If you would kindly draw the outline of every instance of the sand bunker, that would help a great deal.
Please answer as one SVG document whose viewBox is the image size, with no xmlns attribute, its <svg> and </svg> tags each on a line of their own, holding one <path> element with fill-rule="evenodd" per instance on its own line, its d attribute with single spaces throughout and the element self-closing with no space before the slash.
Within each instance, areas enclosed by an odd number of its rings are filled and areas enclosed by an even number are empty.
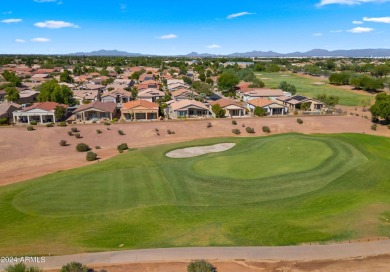
<svg viewBox="0 0 390 272">
<path fill-rule="evenodd" d="M 187 158 L 194 157 L 210 153 L 215 153 L 225 151 L 230 149 L 235 146 L 235 143 L 221 143 L 223 144 L 218 144 L 207 146 L 202 146 L 186 148 L 174 150 L 167 153 L 166 154 L 167 157 L 174 158 Z"/>
</svg>

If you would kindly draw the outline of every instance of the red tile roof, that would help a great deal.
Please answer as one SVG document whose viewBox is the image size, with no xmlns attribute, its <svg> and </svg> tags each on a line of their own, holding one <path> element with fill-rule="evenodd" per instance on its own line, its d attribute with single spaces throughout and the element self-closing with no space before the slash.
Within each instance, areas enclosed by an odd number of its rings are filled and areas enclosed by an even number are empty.
<svg viewBox="0 0 390 272">
<path fill-rule="evenodd" d="M 34 109 L 39 109 L 47 111 L 54 111 L 57 106 L 62 106 L 66 108 L 69 106 L 62 104 L 61 104 L 54 102 L 42 102 L 40 103 L 36 103 L 29 107 L 24 108 L 23 111 L 28 111 Z"/>
<path fill-rule="evenodd" d="M 159 107 L 160 106 L 156 103 L 151 102 L 146 100 L 134 100 L 136 101 L 132 101 L 125 103 L 124 103 L 122 108 L 126 110 L 127 109 L 132 109 L 137 107 L 140 106 L 151 109 L 158 109 Z"/>
</svg>

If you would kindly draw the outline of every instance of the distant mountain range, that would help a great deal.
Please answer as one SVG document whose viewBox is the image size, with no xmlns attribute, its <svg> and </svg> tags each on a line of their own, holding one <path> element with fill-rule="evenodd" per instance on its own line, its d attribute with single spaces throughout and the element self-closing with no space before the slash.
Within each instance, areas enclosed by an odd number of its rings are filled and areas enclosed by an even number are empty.
<svg viewBox="0 0 390 272">
<path fill-rule="evenodd" d="M 390 49 L 360 49 L 342 50 L 338 50 L 330 51 L 322 49 L 315 49 L 305 52 L 281 53 L 270 51 L 255 51 L 240 53 L 236 53 L 225 55 L 221 55 L 206 53 L 202 53 L 192 52 L 186 55 L 178 55 L 178 57 L 263 57 L 267 58 L 280 57 L 357 57 L 390 57 Z M 131 53 L 123 51 L 113 50 L 98 50 L 100 51 L 84 52 L 80 52 L 68 54 L 74 56 L 120 56 L 127 57 L 150 56 L 154 56 L 152 55 L 143 54 L 137 53 Z"/>
</svg>

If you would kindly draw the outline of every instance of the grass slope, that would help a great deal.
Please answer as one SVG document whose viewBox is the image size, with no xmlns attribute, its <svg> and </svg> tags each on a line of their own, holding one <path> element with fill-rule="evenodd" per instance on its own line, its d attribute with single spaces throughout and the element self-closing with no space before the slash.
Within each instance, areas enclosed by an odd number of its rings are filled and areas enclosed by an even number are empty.
<svg viewBox="0 0 390 272">
<path fill-rule="evenodd" d="M 339 103 L 340 105 L 349 106 L 361 106 L 361 101 L 370 94 L 364 95 L 358 93 L 354 93 L 328 84 L 329 82 L 327 79 L 322 78 L 314 79 L 301 77 L 297 75 L 289 73 L 290 74 L 282 73 L 260 73 L 256 75 L 261 79 L 264 78 L 263 80 L 267 88 L 278 88 L 281 81 L 286 81 L 291 84 L 295 85 L 297 89 L 297 94 L 299 94 L 314 98 L 319 94 L 324 94 L 337 96 L 340 98 Z M 327 84 L 321 85 L 316 85 L 315 82 L 322 82 Z"/>
<path fill-rule="evenodd" d="M 315 136 L 287 134 L 260 138 L 211 139 L 149 148 L 130 152 L 109 160 L 81 168 L 58 173 L 22 183 L 0 188 L 0 254 L 64 254 L 77 252 L 138 248 L 183 246 L 285 245 L 309 242 L 348 239 L 371 236 L 390 236 L 390 224 L 386 221 L 390 213 L 390 139 L 358 134 Z M 183 147 L 214 144 L 220 142 L 235 142 L 236 146 L 229 151 L 185 159 L 173 159 L 163 156 L 168 151 Z M 288 147 L 292 150 L 289 156 Z"/>
</svg>

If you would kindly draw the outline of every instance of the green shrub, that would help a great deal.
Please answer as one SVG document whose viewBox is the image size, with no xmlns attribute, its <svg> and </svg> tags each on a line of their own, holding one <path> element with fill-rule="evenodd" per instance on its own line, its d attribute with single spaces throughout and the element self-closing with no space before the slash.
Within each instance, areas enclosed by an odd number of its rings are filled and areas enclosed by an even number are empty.
<svg viewBox="0 0 390 272">
<path fill-rule="evenodd" d="M 238 129 L 232 129 L 232 133 L 238 135 L 242 132 Z"/>
<path fill-rule="evenodd" d="M 61 272 L 88 272 L 89 269 L 84 265 L 80 263 L 76 262 L 71 262 L 63 266 L 62 267 L 60 271 Z"/>
<path fill-rule="evenodd" d="M 377 124 L 372 124 L 371 126 L 371 130 L 376 131 L 377 129 Z"/>
<path fill-rule="evenodd" d="M 67 146 L 67 141 L 65 140 L 61 140 L 59 143 L 60 146 Z"/>
<path fill-rule="evenodd" d="M 6 272 L 42 272 L 42 270 L 37 267 L 27 267 L 26 264 L 22 263 L 13 264 L 15 265 L 10 265 L 3 270 Z"/>
<path fill-rule="evenodd" d="M 72 131 L 68 131 L 68 135 L 71 136 L 73 136 L 73 132 Z"/>
<path fill-rule="evenodd" d="M 390 129 L 390 124 L 386 126 L 388 127 L 386 128 Z"/>
<path fill-rule="evenodd" d="M 97 134 L 101 134 L 103 132 L 99 129 L 96 130 Z"/>
<path fill-rule="evenodd" d="M 97 154 L 91 151 L 88 151 L 86 154 L 86 160 L 89 161 L 93 161 L 97 159 Z"/>
<path fill-rule="evenodd" d="M 66 127 L 67 126 L 66 122 L 62 121 L 64 122 L 60 122 L 59 121 L 58 126 L 62 127 Z"/>
<path fill-rule="evenodd" d="M 37 121 L 30 121 L 30 125 L 37 125 L 38 124 Z"/>
<path fill-rule="evenodd" d="M 187 272 L 215 272 L 217 271 L 215 267 L 210 263 L 204 260 L 197 260 L 190 262 L 190 263 L 187 267 Z"/>
<path fill-rule="evenodd" d="M 83 143 L 79 143 L 76 147 L 76 150 L 79 152 L 86 152 L 90 150 L 90 148 L 87 144 Z"/>
<path fill-rule="evenodd" d="M 30 131 L 31 131 L 35 130 L 34 127 L 30 125 L 31 126 L 27 126 L 27 130 Z"/>
<path fill-rule="evenodd" d="M 117 146 L 117 151 L 118 149 L 119 153 L 122 153 L 123 151 L 128 149 L 128 147 L 127 143 L 123 143 Z"/>
<path fill-rule="evenodd" d="M 255 132 L 254 128 L 248 127 L 246 127 L 246 132 L 251 134 L 255 133 Z"/>
<path fill-rule="evenodd" d="M 295 110 L 293 114 L 296 115 L 298 115 L 299 114 L 297 110 Z"/>
<path fill-rule="evenodd" d="M 77 128 L 76 127 L 72 127 L 71 130 L 71 131 L 75 133 L 78 132 L 79 132 Z"/>
<path fill-rule="evenodd" d="M 167 132 L 169 135 L 174 134 L 175 134 L 175 131 L 173 131 L 169 129 L 168 128 Z"/>
<path fill-rule="evenodd" d="M 80 133 L 76 133 L 74 135 L 76 139 L 77 137 L 77 139 L 81 138 L 81 137 Z"/>
<path fill-rule="evenodd" d="M 207 128 L 211 128 L 212 126 L 211 122 L 210 124 L 209 122 L 207 125 Z"/>
<path fill-rule="evenodd" d="M 110 123 L 106 121 L 105 123 L 104 121 L 104 125 L 108 126 L 111 125 Z"/>
<path fill-rule="evenodd" d="M 54 127 L 54 123 L 49 123 L 45 125 L 47 126 L 45 127 Z"/>
<path fill-rule="evenodd" d="M 101 149 L 101 147 L 99 146 L 95 146 L 95 149 Z"/>
<path fill-rule="evenodd" d="M 256 106 L 253 113 L 254 113 L 255 116 L 262 117 L 266 116 L 267 113 L 265 109 L 261 107 Z"/>
<path fill-rule="evenodd" d="M 263 126 L 262 129 L 262 131 L 266 133 L 270 133 L 271 131 L 269 127 L 267 126 Z"/>
<path fill-rule="evenodd" d="M 113 117 L 112 122 L 117 122 L 118 120 L 118 118 L 114 118 Z"/>
<path fill-rule="evenodd" d="M 232 120 L 232 125 L 237 125 L 237 124 L 236 120 Z"/>
<path fill-rule="evenodd" d="M 121 130 L 118 130 L 118 134 L 123 136 L 124 135 L 126 134 Z"/>
<path fill-rule="evenodd" d="M 0 118 L 0 125 L 5 125 L 9 124 L 9 119 L 5 117 L 4 118 Z"/>
<path fill-rule="evenodd" d="M 297 120 L 298 125 L 299 124 L 303 124 L 303 120 L 299 118 Z"/>
</svg>

